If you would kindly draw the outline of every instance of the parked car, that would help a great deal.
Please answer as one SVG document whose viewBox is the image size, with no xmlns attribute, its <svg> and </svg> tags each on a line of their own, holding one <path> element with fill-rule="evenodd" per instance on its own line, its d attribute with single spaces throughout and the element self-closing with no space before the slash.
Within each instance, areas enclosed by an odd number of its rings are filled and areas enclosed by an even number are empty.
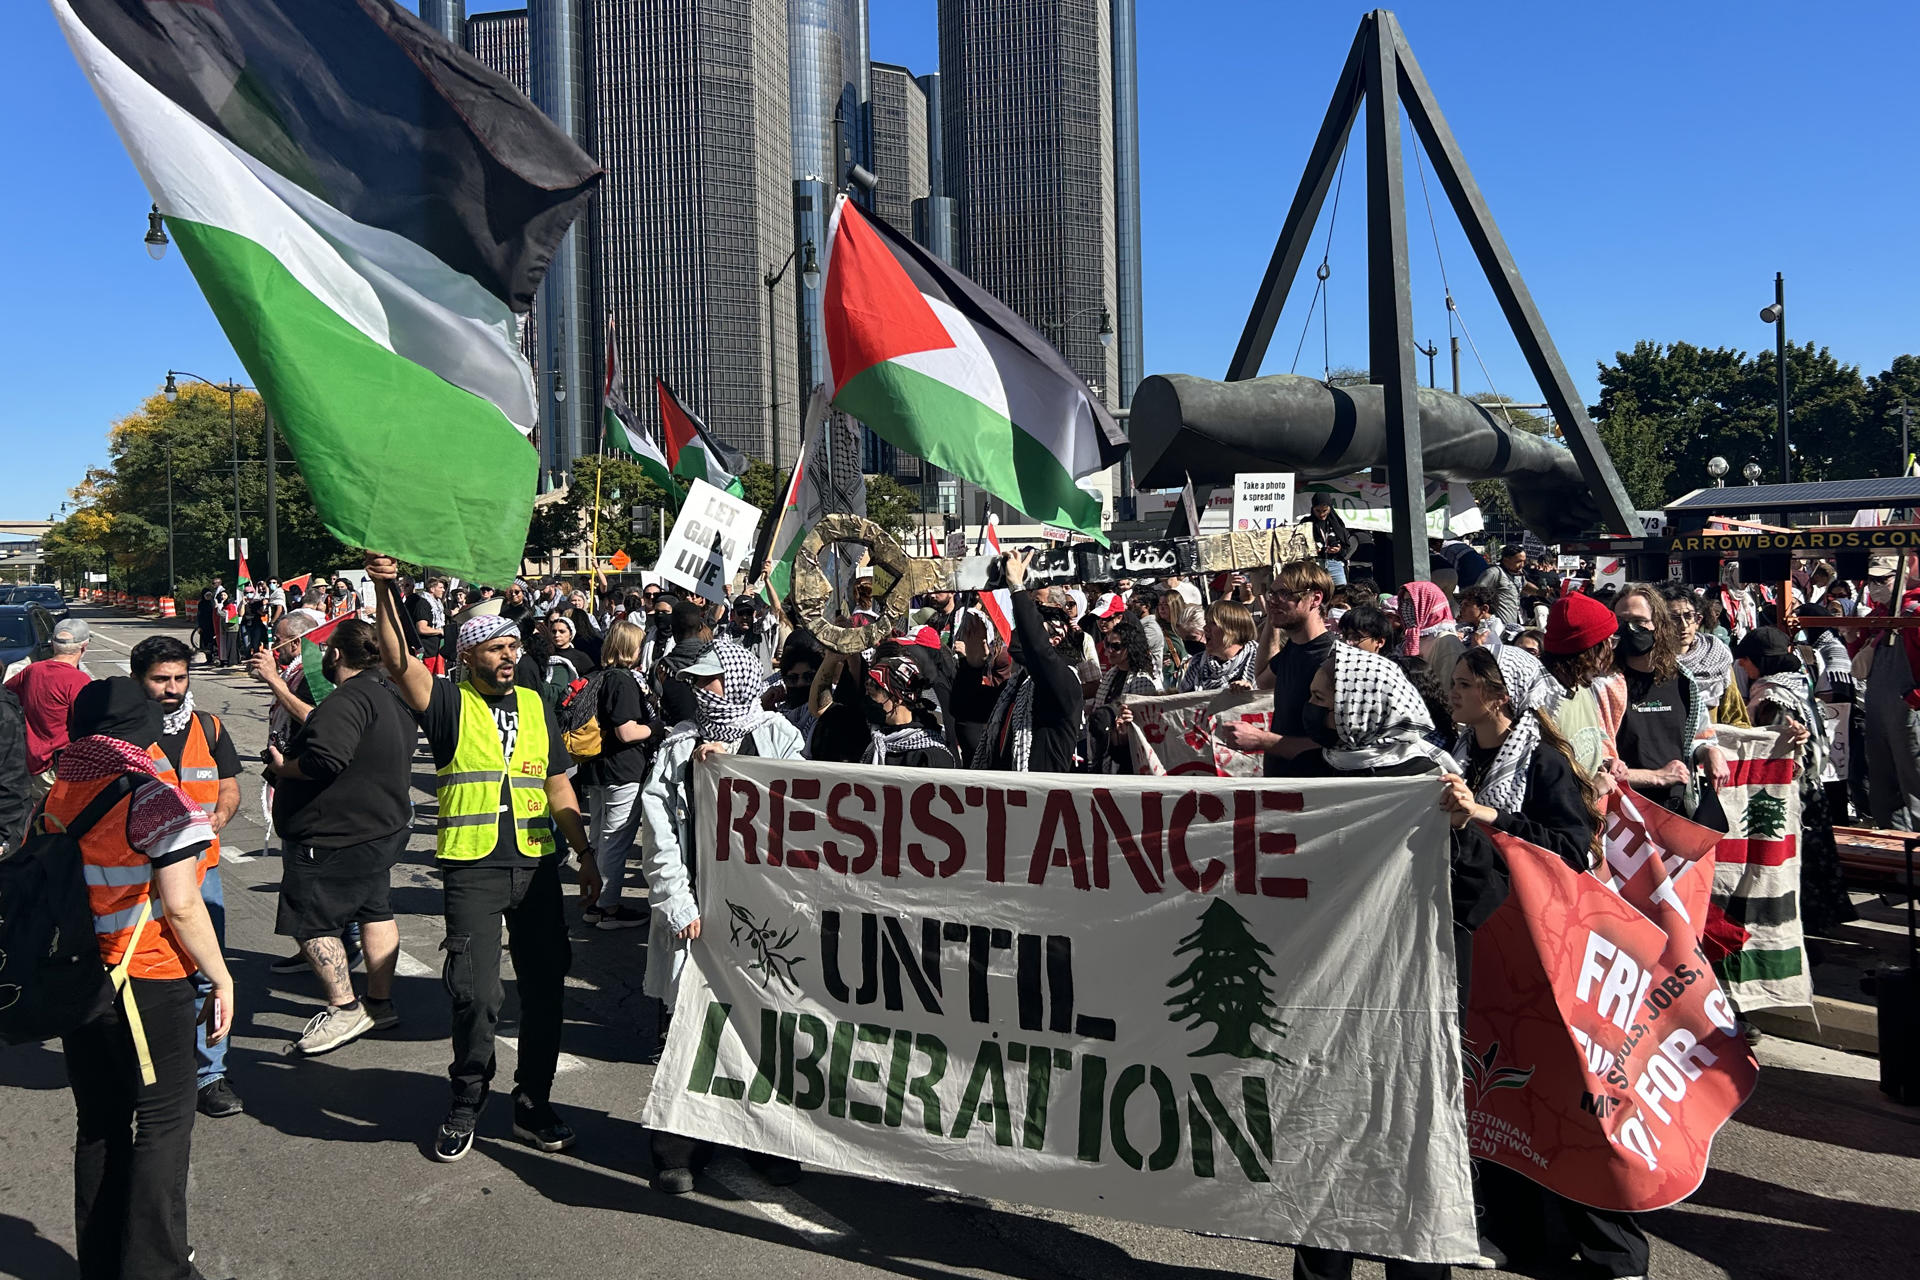
<svg viewBox="0 0 1920 1280">
<path fill-rule="evenodd" d="M 10 678 L 25 665 L 51 656 L 54 620 L 47 610 L 35 604 L 10 604 L 0 604 L 0 684 Z"/>
<path fill-rule="evenodd" d="M 57 587 L 50 584 L 24 584 L 11 587 L 4 603 L 14 605 L 34 604 L 42 607 L 56 621 L 69 616 L 70 606 Z"/>
</svg>

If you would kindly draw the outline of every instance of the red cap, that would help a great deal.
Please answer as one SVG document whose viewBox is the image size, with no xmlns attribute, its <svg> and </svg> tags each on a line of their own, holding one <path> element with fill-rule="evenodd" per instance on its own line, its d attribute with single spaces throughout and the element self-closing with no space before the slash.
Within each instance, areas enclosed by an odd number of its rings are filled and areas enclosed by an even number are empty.
<svg viewBox="0 0 1920 1280">
<path fill-rule="evenodd" d="M 1565 656 L 1583 652 L 1616 633 L 1618 626 L 1614 612 L 1591 595 L 1571 594 L 1554 601 L 1549 608 L 1544 647 L 1548 654 Z"/>
<path fill-rule="evenodd" d="M 937 650 L 942 647 L 939 633 L 930 626 L 923 625 L 903 635 L 900 640 L 903 645 L 916 646 Z"/>
</svg>

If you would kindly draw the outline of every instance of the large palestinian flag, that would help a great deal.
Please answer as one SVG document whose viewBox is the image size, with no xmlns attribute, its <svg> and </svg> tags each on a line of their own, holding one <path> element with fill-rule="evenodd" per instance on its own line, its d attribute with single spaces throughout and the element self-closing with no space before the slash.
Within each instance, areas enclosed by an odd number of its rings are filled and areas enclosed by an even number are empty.
<svg viewBox="0 0 1920 1280">
<path fill-rule="evenodd" d="M 510 580 L 519 566 L 538 473 L 533 378 L 519 351 L 514 313 L 527 310 L 558 241 L 587 200 L 600 168 L 517 90 L 388 0 L 50 0 L 69 42 L 229 339 L 291 445 L 325 524 L 340 540 L 491 583 Z"/>
<path fill-rule="evenodd" d="M 736 497 L 743 496 L 744 490 L 738 477 L 746 471 L 748 462 L 743 453 L 714 439 L 697 416 L 684 406 L 663 379 L 655 377 L 656 389 L 666 453 L 673 475 L 681 478 L 683 490 L 695 480 L 702 480 Z"/>
<path fill-rule="evenodd" d="M 1082 483 L 1120 461 L 1128 445 L 1113 417 L 1051 346 L 1004 304 L 882 221 L 870 221 L 843 196 L 838 199 L 830 228 L 824 291 L 824 318 L 836 406 L 889 442 L 983 487 L 1040 522 L 1073 529 L 1103 542 L 1100 499 Z"/>
<path fill-rule="evenodd" d="M 609 314 L 603 425 L 603 449 L 623 454 L 637 462 L 646 476 L 661 490 L 677 510 L 684 487 L 674 479 L 668 460 L 637 420 L 625 399 L 623 374 L 618 361 L 614 317 Z"/>
</svg>

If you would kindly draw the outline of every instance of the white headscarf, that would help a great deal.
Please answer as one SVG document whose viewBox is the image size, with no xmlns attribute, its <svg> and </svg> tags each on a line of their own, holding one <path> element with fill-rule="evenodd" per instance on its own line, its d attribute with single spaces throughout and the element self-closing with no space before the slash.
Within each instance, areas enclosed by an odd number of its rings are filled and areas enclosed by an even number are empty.
<svg viewBox="0 0 1920 1280">
<path fill-rule="evenodd" d="M 1345 773 L 1396 765 L 1419 756 L 1434 761 L 1450 773 L 1459 769 L 1452 757 L 1428 741 L 1425 735 L 1435 728 L 1421 696 L 1394 661 L 1343 642 L 1334 646 L 1334 705 L 1331 719 L 1339 746 L 1323 752 L 1329 765 Z"/>
</svg>

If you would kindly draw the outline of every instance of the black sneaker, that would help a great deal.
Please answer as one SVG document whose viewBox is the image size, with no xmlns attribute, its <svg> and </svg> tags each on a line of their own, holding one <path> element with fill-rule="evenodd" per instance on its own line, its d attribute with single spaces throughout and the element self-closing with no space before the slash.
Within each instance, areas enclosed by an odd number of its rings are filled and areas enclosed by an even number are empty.
<svg viewBox="0 0 1920 1280">
<path fill-rule="evenodd" d="M 400 1018 L 391 999 L 382 1000 L 371 997 L 363 997 L 361 1002 L 373 1021 L 372 1031 L 380 1031 L 390 1029 L 398 1025 Z"/>
<path fill-rule="evenodd" d="M 455 1103 L 436 1134 L 432 1155 L 436 1161 L 450 1163 L 462 1159 L 470 1150 L 474 1140 L 479 1108 Z"/>
<path fill-rule="evenodd" d="M 563 1151 L 575 1144 L 576 1134 L 556 1113 L 549 1102 L 543 1101 L 536 1102 L 516 1093 L 514 1100 L 512 1133 L 516 1138 L 541 1151 L 551 1153 Z"/>
<path fill-rule="evenodd" d="M 630 929 L 647 925 L 649 921 L 649 911 L 622 904 L 612 911 L 603 913 L 595 924 L 599 930 L 611 931 Z"/>
<path fill-rule="evenodd" d="M 200 1114 L 213 1118 L 224 1118 L 244 1112 L 244 1105 L 223 1075 L 214 1079 L 198 1090 L 197 1108 Z"/>
</svg>

